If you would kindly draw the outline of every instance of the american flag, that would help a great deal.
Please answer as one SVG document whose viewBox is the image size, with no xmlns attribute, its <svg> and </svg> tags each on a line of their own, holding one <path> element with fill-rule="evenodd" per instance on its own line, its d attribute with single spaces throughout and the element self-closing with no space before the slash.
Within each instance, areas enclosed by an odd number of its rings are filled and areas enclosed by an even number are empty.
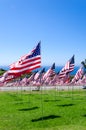
<svg viewBox="0 0 86 130">
<path fill-rule="evenodd" d="M 64 67 L 62 69 L 59 73 L 59 78 L 64 78 L 66 75 L 74 70 L 74 62 L 75 64 L 74 59 L 74 55 L 73 55 L 70 60 L 68 60 Z"/>
<path fill-rule="evenodd" d="M 33 84 L 35 85 L 40 84 L 41 85 L 43 81 L 42 78 L 45 72 L 45 68 L 44 68 L 35 74 Z"/>
<path fill-rule="evenodd" d="M 14 76 L 12 75 L 8 75 L 8 71 L 4 73 L 0 78 L 0 82 L 4 82 L 2 83 L 8 82 L 13 79 L 14 79 Z"/>
<path fill-rule="evenodd" d="M 43 69 L 36 73 L 34 77 L 34 80 L 39 80 L 37 79 L 42 78 L 42 74 L 45 72 L 45 68 L 43 68 Z"/>
<path fill-rule="evenodd" d="M 34 78 L 36 74 L 38 71 L 35 72 L 34 71 L 28 79 L 29 85 L 33 80 L 34 82 Z"/>
<path fill-rule="evenodd" d="M 37 45 L 30 53 L 23 56 L 16 62 L 10 65 L 10 70 L 8 71 L 9 75 L 12 75 L 19 76 L 23 74 L 28 73 L 37 68 L 40 68 L 41 66 L 41 58 L 40 45 L 40 41 Z"/>
<path fill-rule="evenodd" d="M 82 77 L 84 73 L 83 68 L 81 66 L 78 71 L 76 73 L 74 77 L 71 82 L 73 82 L 77 81 L 82 78 Z"/>
<path fill-rule="evenodd" d="M 44 80 L 49 77 L 51 77 L 55 75 L 55 63 L 53 63 L 53 64 L 47 71 L 44 75 L 43 78 Z"/>
<path fill-rule="evenodd" d="M 17 77 L 23 75 L 21 74 L 26 74 L 31 72 L 33 70 L 37 68 L 40 68 L 41 66 L 41 59 L 40 44 L 41 44 L 40 41 L 37 45 L 30 53 L 23 56 L 16 62 L 10 65 L 10 69 L 4 73 L 2 77 L 0 78 L 0 82 L 7 82 Z"/>
<path fill-rule="evenodd" d="M 47 71 L 43 76 L 42 78 L 43 82 L 44 85 L 50 84 L 48 83 L 50 82 L 53 77 L 54 79 L 55 73 L 55 63 L 53 63 L 53 64 Z"/>
</svg>

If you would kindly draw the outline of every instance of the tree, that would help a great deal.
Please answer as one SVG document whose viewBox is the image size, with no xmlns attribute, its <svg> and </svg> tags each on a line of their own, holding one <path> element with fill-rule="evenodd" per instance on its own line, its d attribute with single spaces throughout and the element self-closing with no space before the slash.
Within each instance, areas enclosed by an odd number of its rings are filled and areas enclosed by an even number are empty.
<svg viewBox="0 0 86 130">
<path fill-rule="evenodd" d="M 1 68 L 0 71 L 0 75 L 2 75 L 7 71 Z"/>
<path fill-rule="evenodd" d="M 80 63 L 84 66 L 85 70 L 86 68 L 86 58 L 85 60 Z"/>
</svg>

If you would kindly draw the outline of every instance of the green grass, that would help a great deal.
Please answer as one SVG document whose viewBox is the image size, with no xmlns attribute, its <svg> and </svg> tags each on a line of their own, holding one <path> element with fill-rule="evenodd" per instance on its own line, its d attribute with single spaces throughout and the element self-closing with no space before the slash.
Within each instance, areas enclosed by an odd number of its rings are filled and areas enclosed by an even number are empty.
<svg viewBox="0 0 86 130">
<path fill-rule="evenodd" d="M 0 130 L 86 130 L 86 94 L 85 90 L 81 91 L 80 90 L 74 91 L 57 91 L 52 90 L 48 91 L 34 91 L 30 92 L 26 91 L 19 92 L 0 92 Z"/>
</svg>

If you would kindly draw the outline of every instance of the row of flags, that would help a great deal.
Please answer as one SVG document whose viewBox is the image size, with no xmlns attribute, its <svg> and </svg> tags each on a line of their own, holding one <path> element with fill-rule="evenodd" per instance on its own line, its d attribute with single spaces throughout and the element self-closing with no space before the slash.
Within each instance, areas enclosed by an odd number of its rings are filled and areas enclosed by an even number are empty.
<svg viewBox="0 0 86 130">
<path fill-rule="evenodd" d="M 72 80 L 71 80 L 69 75 L 67 72 L 64 77 L 61 78 L 60 75 L 61 70 L 59 73 L 56 73 L 55 70 L 55 63 L 53 63 L 53 65 L 46 71 L 48 72 L 45 72 L 45 68 L 43 68 L 43 69 L 39 71 L 33 72 L 29 78 L 25 77 L 23 79 L 19 79 L 15 81 L 12 81 L 10 84 L 12 86 L 38 86 L 45 85 L 43 86 L 51 85 L 49 86 L 53 85 L 51 86 L 60 85 L 82 85 L 86 84 L 86 76 L 83 72 L 82 76 L 82 78 L 80 74 L 80 76 L 81 78 L 76 78 L 77 73 L 76 74 Z M 80 72 L 81 71 L 80 68 L 77 72 Z M 6 84 L 4 85 L 8 85 L 9 87 L 9 82 L 8 84 Z"/>
<path fill-rule="evenodd" d="M 61 70 L 60 72 L 56 73 L 55 70 L 55 63 L 53 63 L 51 67 L 45 72 L 45 68 L 37 72 L 32 72 L 34 70 L 41 67 L 41 45 L 40 41 L 35 48 L 29 53 L 23 56 L 16 62 L 10 65 L 10 69 L 3 74 L 0 78 L 0 84 L 3 85 L 9 84 L 9 82 L 7 82 L 12 80 L 12 82 L 10 82 L 12 86 L 19 86 L 34 85 L 40 86 L 41 85 L 78 85 L 78 84 L 80 85 L 84 83 L 86 84 L 86 76 L 84 70 L 84 66 L 81 66 L 77 72 L 71 80 L 70 76 L 71 77 L 70 73 L 74 70 L 75 62 L 74 54 L 68 61 L 67 61 L 65 65 Z M 32 73 L 30 77 L 28 78 L 26 77 L 22 79 L 17 77 L 21 77 L 24 74 L 26 74 L 30 73 L 31 71 Z M 18 80 L 15 80 L 16 79 Z"/>
</svg>

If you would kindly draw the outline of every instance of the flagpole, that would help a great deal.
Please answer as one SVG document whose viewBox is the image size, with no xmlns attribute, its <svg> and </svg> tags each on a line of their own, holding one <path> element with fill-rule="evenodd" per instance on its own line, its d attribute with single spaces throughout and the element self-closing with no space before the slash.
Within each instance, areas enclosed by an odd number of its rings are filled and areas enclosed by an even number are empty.
<svg viewBox="0 0 86 130">
<path fill-rule="evenodd" d="M 40 78 L 40 84 L 41 96 L 41 101 L 42 113 L 42 122 L 43 120 L 43 103 L 42 90 L 42 86 L 41 85 L 43 84 L 41 84 L 42 72 L 39 78 Z M 41 46 L 40 48 L 40 56 L 41 54 Z M 40 43 L 41 45 L 41 40 Z M 42 67 L 41 66 L 41 68 L 42 68 Z"/>
<path fill-rule="evenodd" d="M 28 85 L 29 86 L 29 90 L 28 99 L 28 104 L 30 108 L 30 97 L 32 93 L 33 88 L 33 84 L 30 84 L 30 86 Z M 32 88 L 32 89 L 31 90 L 31 88 Z"/>
<path fill-rule="evenodd" d="M 69 90 L 70 86 L 68 84 L 68 91 L 69 89 L 68 94 L 69 92 L 69 98 L 70 96 L 70 88 Z M 68 73 L 68 82 L 69 84 L 70 73 Z"/>
<path fill-rule="evenodd" d="M 43 96 L 42 89 L 42 82 L 41 81 L 42 81 L 41 77 L 42 79 L 42 74 L 41 72 L 40 78 L 40 84 L 41 88 L 40 86 L 41 92 L 41 101 L 42 113 L 42 122 L 43 120 L 43 110 L 44 112 L 43 107 L 43 99 L 42 94 Z"/>
<path fill-rule="evenodd" d="M 28 97 L 28 105 L 30 108 L 30 101 L 31 89 L 31 85 L 28 87 L 30 87 Z"/>
<path fill-rule="evenodd" d="M 73 94 L 74 86 L 72 86 L 72 101 L 73 99 Z"/>
<path fill-rule="evenodd" d="M 55 102 L 57 98 L 57 86 L 55 84 Z"/>
<path fill-rule="evenodd" d="M 43 100 L 42 93 L 43 95 L 42 90 L 42 86 L 41 88 L 41 106 L 42 110 L 41 108 L 42 112 L 41 110 L 42 114 L 42 122 L 43 120 Z"/>
</svg>

